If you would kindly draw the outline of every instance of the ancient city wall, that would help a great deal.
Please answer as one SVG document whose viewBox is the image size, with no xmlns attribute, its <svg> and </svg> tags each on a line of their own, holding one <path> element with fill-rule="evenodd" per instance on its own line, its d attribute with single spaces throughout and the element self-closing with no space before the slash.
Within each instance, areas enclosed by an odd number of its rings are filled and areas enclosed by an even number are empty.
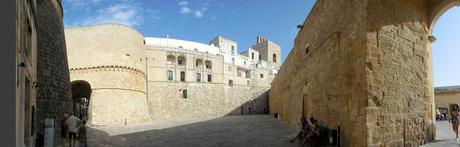
<svg viewBox="0 0 460 147">
<path fill-rule="evenodd" d="M 69 75 L 68 61 L 66 53 L 66 45 L 64 35 L 64 31 L 62 19 L 62 9 L 59 0 L 39 0 L 37 3 L 37 19 L 36 23 L 37 33 L 37 85 L 37 104 L 36 113 L 37 120 L 36 124 L 37 138 L 38 139 L 37 146 L 42 146 L 44 138 L 45 120 L 47 118 L 55 120 L 54 134 L 59 134 L 61 129 L 59 123 L 57 123 L 63 119 L 63 114 L 66 113 L 72 112 L 72 103 L 70 82 Z M 54 144 L 58 144 L 60 139 L 60 135 L 54 135 Z"/>
<path fill-rule="evenodd" d="M 302 114 L 319 118 L 321 124 L 329 126 L 341 125 L 341 144 L 349 146 L 418 146 L 433 140 L 435 135 L 434 126 L 434 96 L 432 80 L 431 42 L 435 40 L 430 34 L 437 18 L 449 8 L 459 4 L 459 0 L 437 0 L 433 1 L 413 0 L 400 1 L 396 0 L 375 1 L 371 0 L 351 1 L 332 1 L 319 0 L 315 5 L 297 36 L 294 47 L 272 84 L 270 96 L 270 113 L 282 113 L 282 118 L 294 127 Z"/>
<path fill-rule="evenodd" d="M 89 105 L 88 116 L 89 114 L 89 123 L 93 125 L 106 125 L 129 124 L 142 122 L 146 122 L 150 120 L 148 109 L 146 93 L 146 75 L 145 71 L 146 67 L 144 53 L 143 40 L 143 36 L 135 30 L 125 26 L 112 24 L 94 26 L 70 29 L 66 29 L 66 35 L 71 76 L 71 81 L 82 80 L 88 82 L 92 90 Z"/>
<path fill-rule="evenodd" d="M 327 1 L 323 0 L 316 3 L 295 40 L 294 48 L 289 55 L 282 66 L 278 74 L 272 82 L 272 88 L 270 92 L 270 113 L 279 113 L 284 121 L 288 122 L 290 126 L 297 128 L 302 114 L 309 117 L 313 116 L 318 119 L 320 124 L 331 128 L 335 128 L 341 125 L 341 136 L 342 144 L 353 146 L 366 146 L 367 131 L 365 127 L 365 109 L 367 100 L 365 98 L 365 76 L 366 40 L 365 27 L 366 23 L 365 6 L 365 0 L 353 1 L 349 0 L 339 1 Z"/>
</svg>

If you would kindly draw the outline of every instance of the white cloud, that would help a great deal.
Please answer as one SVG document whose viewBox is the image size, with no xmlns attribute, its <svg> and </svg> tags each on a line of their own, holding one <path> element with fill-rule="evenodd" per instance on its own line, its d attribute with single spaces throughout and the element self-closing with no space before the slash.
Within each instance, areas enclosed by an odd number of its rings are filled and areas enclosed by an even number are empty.
<svg viewBox="0 0 460 147">
<path fill-rule="evenodd" d="M 191 5 L 188 1 L 182 1 L 178 3 L 178 5 L 180 8 L 179 13 L 185 15 L 190 14 L 197 18 L 201 18 L 203 17 L 205 12 L 209 6 L 210 4 L 207 2 L 202 3 L 198 4 Z M 194 6 L 199 8 L 193 9 L 192 9 L 193 5 Z"/>
<path fill-rule="evenodd" d="M 177 4 L 180 6 L 184 6 L 190 4 L 186 1 L 182 1 Z"/>
<path fill-rule="evenodd" d="M 183 14 L 187 14 L 191 12 L 191 9 L 187 7 L 182 7 L 181 6 L 180 11 L 179 13 Z"/>
<path fill-rule="evenodd" d="M 197 11 L 196 10 L 194 14 L 195 16 L 195 17 L 199 18 L 203 17 L 203 12 L 198 10 Z"/>
<path fill-rule="evenodd" d="M 82 21 L 70 23 L 65 23 L 71 27 L 82 26 L 92 25 L 106 23 L 114 23 L 123 24 L 129 26 L 135 26 L 143 24 L 144 20 L 144 18 L 142 14 L 142 8 L 138 7 L 133 4 L 123 3 L 119 3 L 110 6 L 106 8 L 101 9 L 97 11 L 96 15 L 85 18 Z"/>
</svg>

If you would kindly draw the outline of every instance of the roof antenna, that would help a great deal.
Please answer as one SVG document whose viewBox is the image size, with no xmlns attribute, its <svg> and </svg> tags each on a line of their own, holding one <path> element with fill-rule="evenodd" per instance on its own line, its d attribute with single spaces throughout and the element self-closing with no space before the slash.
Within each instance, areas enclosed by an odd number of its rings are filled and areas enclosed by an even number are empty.
<svg viewBox="0 0 460 147">
<path fill-rule="evenodd" d="M 169 33 L 167 33 L 166 36 L 167 39 L 169 39 Z"/>
</svg>

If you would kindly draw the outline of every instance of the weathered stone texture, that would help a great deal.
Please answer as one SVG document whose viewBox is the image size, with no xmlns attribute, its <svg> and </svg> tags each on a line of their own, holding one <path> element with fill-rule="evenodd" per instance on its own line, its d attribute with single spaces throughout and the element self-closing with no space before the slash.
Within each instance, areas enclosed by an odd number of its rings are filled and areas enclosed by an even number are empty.
<svg viewBox="0 0 460 147">
<path fill-rule="evenodd" d="M 339 125 L 343 128 L 341 132 L 341 144 L 349 146 L 418 146 L 434 139 L 434 105 L 431 66 L 431 44 L 428 39 L 434 22 L 446 9 L 460 3 L 458 0 L 431 1 L 415 0 L 359 0 L 329 1 L 321 0 L 316 3 L 304 24 L 296 39 L 294 47 L 272 84 L 270 96 L 270 113 L 282 113 L 282 118 L 295 128 L 302 114 L 317 117 L 321 124 L 331 127 Z"/>
<path fill-rule="evenodd" d="M 308 117 L 312 116 L 317 118 L 321 124 L 330 127 L 334 127 L 341 126 L 341 135 L 343 143 L 352 146 L 366 146 L 365 110 L 366 100 L 364 99 L 365 93 L 363 90 L 365 77 L 364 71 L 366 53 L 365 53 L 366 47 L 364 43 L 366 38 L 365 29 L 365 15 L 365 5 L 364 1 L 318 1 L 313 8 L 298 35 L 295 41 L 295 46 L 286 60 L 280 71 L 272 83 L 272 88 L 270 94 L 270 113 L 280 113 L 283 120 L 287 121 L 292 127 L 297 127 L 302 113 Z"/>
<path fill-rule="evenodd" d="M 232 111 L 241 112 L 240 106 L 251 100 L 262 101 L 266 97 L 256 97 L 261 95 L 269 89 L 268 87 L 235 86 L 231 87 L 225 84 L 213 83 L 196 83 L 166 82 L 150 82 L 149 87 L 149 105 L 151 117 L 153 120 L 157 120 L 175 118 L 190 118 L 203 117 L 222 116 L 231 113 Z M 262 112 L 258 109 L 263 109 L 263 105 L 248 105 L 253 109 L 252 114 Z M 181 90 L 187 90 L 188 95 L 186 99 L 182 98 L 182 94 Z M 247 106 L 243 113 L 247 115 L 249 110 Z M 233 114 L 239 114 L 234 112 Z"/>
<path fill-rule="evenodd" d="M 72 103 L 70 87 L 69 70 L 67 61 L 66 46 L 64 36 L 64 32 L 60 2 L 53 0 L 41 0 L 37 2 L 37 44 L 38 48 L 37 59 L 37 77 L 38 81 L 37 100 L 37 131 L 39 136 L 38 139 L 42 139 L 45 125 L 45 119 L 49 118 L 55 120 L 55 134 L 60 134 L 60 125 L 58 122 L 63 119 L 63 114 L 71 112 Z M 55 145 L 59 142 L 60 135 L 54 135 Z"/>
<path fill-rule="evenodd" d="M 148 109 L 146 93 L 146 72 L 145 74 L 146 64 L 143 43 L 143 36 L 135 30 L 122 25 L 109 24 L 78 28 L 66 29 L 66 37 L 69 59 L 69 64 L 71 72 L 71 81 L 83 80 L 89 83 L 92 90 L 89 103 L 88 120 L 91 125 L 118 125 L 145 122 L 150 120 Z"/>
</svg>

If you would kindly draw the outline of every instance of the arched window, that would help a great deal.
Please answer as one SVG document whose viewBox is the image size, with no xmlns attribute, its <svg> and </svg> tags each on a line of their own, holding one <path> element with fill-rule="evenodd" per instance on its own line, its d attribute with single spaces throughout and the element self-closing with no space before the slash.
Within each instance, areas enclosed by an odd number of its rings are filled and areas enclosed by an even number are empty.
<svg viewBox="0 0 460 147">
<path fill-rule="evenodd" d="M 273 62 L 276 63 L 277 62 L 276 59 L 277 58 L 276 54 L 273 54 Z"/>
<path fill-rule="evenodd" d="M 178 65 L 182 65 L 185 66 L 186 64 L 186 58 L 183 56 L 179 56 L 177 59 L 177 61 Z"/>
<path fill-rule="evenodd" d="M 198 67 L 202 67 L 203 65 L 203 60 L 201 59 L 196 59 L 195 65 L 198 69 Z"/>
<path fill-rule="evenodd" d="M 212 69 L 212 62 L 208 60 L 207 61 L 206 59 L 205 64 L 206 69 Z"/>
<path fill-rule="evenodd" d="M 174 55 L 168 55 L 167 58 L 167 64 L 174 64 L 176 60 Z"/>
</svg>

